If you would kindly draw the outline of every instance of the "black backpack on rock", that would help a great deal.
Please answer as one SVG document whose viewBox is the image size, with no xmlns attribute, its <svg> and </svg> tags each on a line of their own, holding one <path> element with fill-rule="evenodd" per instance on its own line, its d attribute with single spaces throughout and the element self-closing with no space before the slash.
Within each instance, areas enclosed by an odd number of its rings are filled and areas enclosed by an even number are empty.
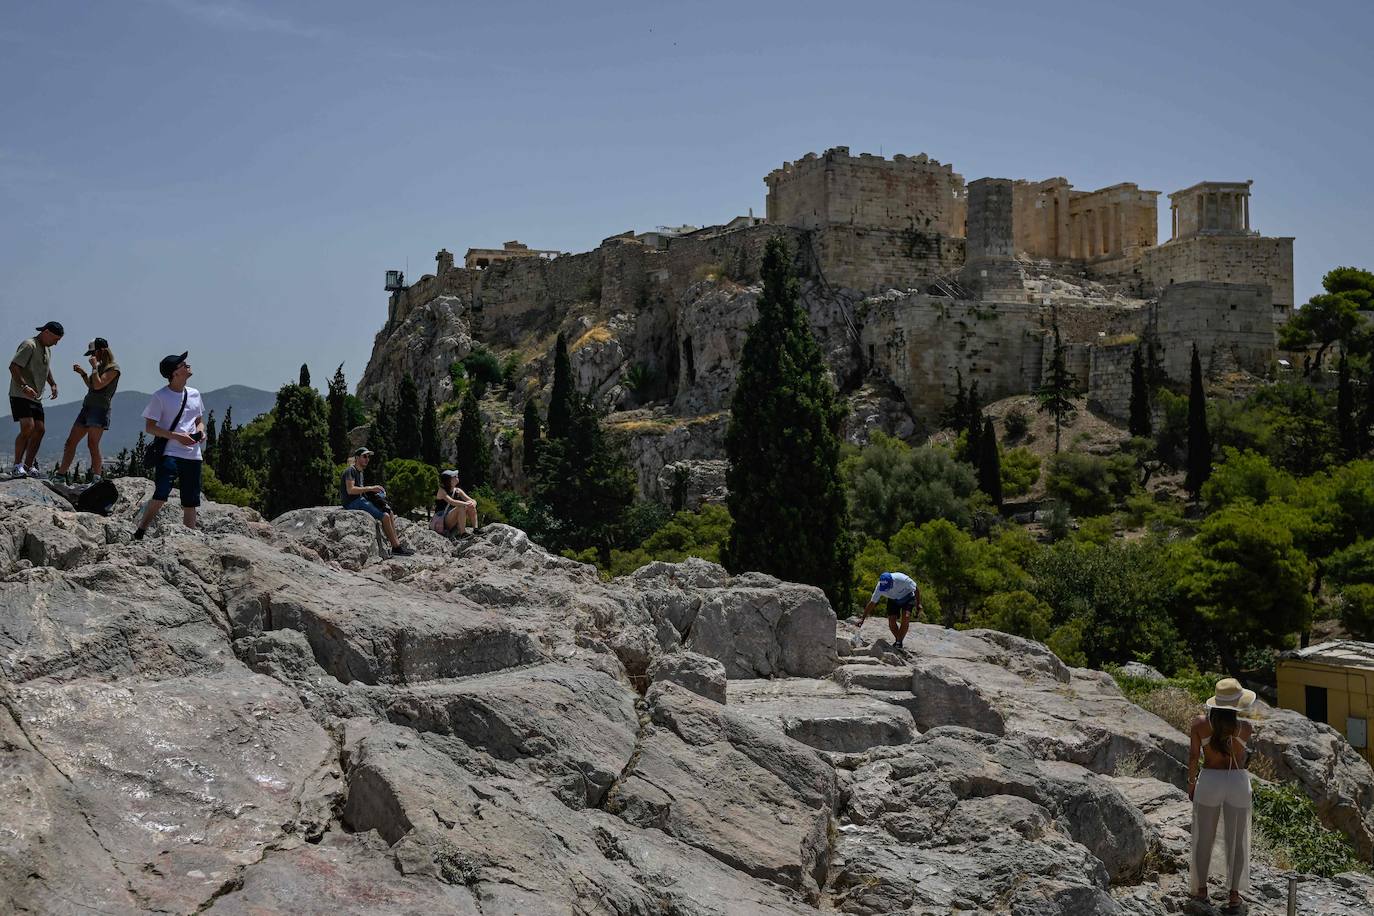
<svg viewBox="0 0 1374 916">
<path fill-rule="evenodd" d="M 98 514 L 104 516 L 108 516 L 119 498 L 119 493 L 112 480 L 101 480 L 85 488 L 73 501 L 77 511 Z"/>
</svg>

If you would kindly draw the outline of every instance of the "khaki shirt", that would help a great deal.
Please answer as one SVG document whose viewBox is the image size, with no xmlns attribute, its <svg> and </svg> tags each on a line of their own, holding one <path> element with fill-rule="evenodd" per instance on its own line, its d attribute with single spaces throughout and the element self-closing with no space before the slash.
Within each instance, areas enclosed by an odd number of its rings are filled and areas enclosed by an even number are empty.
<svg viewBox="0 0 1374 916">
<path fill-rule="evenodd" d="M 28 400 L 41 400 L 42 392 L 49 374 L 52 348 L 40 346 L 36 338 L 30 338 L 21 342 L 10 364 L 20 367 L 22 379 L 38 393 L 38 398 L 32 398 L 23 392 L 23 382 L 16 382 L 11 374 L 9 393 L 10 397 Z"/>
</svg>

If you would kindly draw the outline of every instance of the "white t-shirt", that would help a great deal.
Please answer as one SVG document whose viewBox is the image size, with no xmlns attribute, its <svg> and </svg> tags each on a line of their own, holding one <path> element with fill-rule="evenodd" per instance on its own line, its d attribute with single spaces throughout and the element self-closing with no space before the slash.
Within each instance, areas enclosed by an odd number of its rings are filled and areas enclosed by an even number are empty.
<svg viewBox="0 0 1374 916">
<path fill-rule="evenodd" d="M 159 428 L 168 429 L 181 408 L 183 393 L 186 397 L 185 409 L 173 432 L 181 432 L 191 436 L 196 430 L 197 420 L 204 415 L 203 402 L 199 391 L 188 386 L 181 392 L 176 392 L 165 386 L 154 393 L 142 415 L 146 419 L 152 419 Z M 191 446 L 187 446 L 169 438 L 164 453 L 169 456 L 198 460 L 202 460 L 202 444 L 198 442 Z"/>
<path fill-rule="evenodd" d="M 916 583 L 908 576 L 899 572 L 891 573 L 893 580 L 892 588 L 887 591 L 881 591 L 880 586 L 875 588 L 871 598 L 871 603 L 876 603 L 882 598 L 887 598 L 891 601 L 901 601 L 913 596 L 916 591 Z"/>
</svg>

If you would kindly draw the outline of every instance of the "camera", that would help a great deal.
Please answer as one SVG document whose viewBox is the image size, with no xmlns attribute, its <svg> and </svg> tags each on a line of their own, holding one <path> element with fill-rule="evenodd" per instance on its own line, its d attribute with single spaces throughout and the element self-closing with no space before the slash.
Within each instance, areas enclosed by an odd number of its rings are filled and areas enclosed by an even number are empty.
<svg viewBox="0 0 1374 916">
<path fill-rule="evenodd" d="M 194 441 L 199 442 L 203 439 L 204 433 L 198 430 L 190 435 Z"/>
</svg>

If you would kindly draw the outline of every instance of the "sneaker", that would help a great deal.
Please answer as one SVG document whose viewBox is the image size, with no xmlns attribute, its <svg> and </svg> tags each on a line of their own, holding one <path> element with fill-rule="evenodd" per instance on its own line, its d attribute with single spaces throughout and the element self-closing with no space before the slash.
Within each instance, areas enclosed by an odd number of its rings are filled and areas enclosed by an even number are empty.
<svg viewBox="0 0 1374 916">
<path fill-rule="evenodd" d="M 91 476 L 91 482 L 92 484 L 101 482 L 104 476 L 97 474 Z"/>
<path fill-rule="evenodd" d="M 31 466 L 26 469 L 27 476 L 36 479 L 44 479 L 45 475 L 40 468 Z"/>
<path fill-rule="evenodd" d="M 50 480 L 54 483 L 66 486 L 70 486 L 72 482 L 70 475 L 60 471 L 52 473 Z"/>
<path fill-rule="evenodd" d="M 398 545 L 392 549 L 392 555 L 405 557 L 414 555 L 415 551 L 403 545 Z"/>
<path fill-rule="evenodd" d="M 11 472 L 11 476 L 17 478 L 22 478 L 27 476 L 27 471 L 24 465 L 16 463 L 13 467 Z"/>
<path fill-rule="evenodd" d="M 894 648 L 900 651 L 903 650 L 903 640 L 896 640 L 893 644 Z"/>
</svg>

